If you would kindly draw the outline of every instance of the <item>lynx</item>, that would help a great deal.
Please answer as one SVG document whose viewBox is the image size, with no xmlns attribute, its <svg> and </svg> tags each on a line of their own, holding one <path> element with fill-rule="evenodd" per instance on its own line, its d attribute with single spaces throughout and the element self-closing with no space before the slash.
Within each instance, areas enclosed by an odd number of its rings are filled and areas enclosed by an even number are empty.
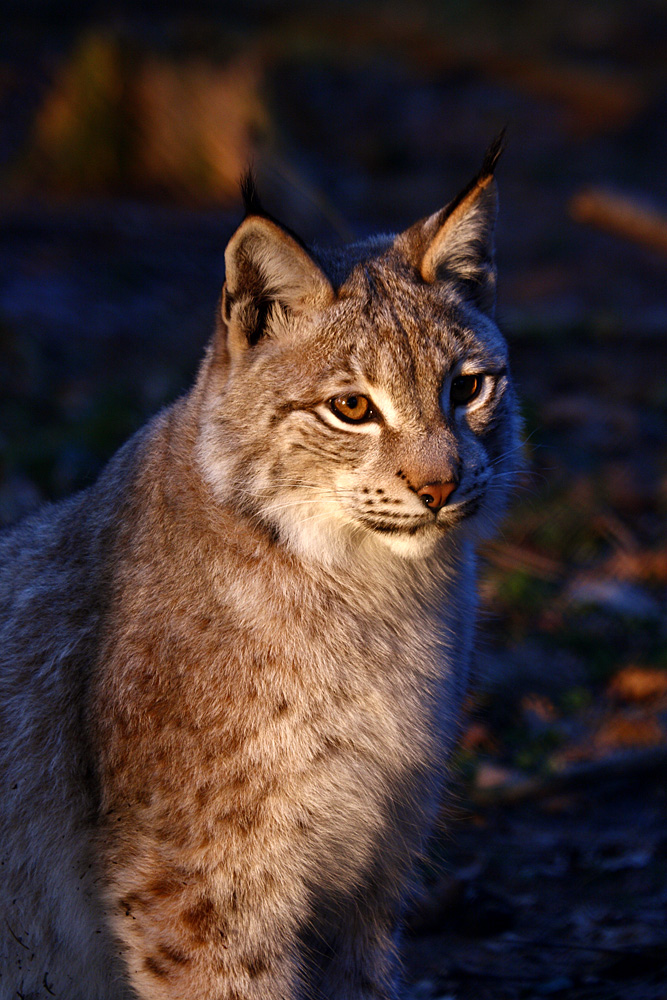
<svg viewBox="0 0 667 1000">
<path fill-rule="evenodd" d="M 204 1000 L 394 1000 L 404 994 L 396 955 L 402 913 L 440 801 L 471 653 L 476 603 L 476 545 L 492 530 L 506 503 L 517 455 L 519 427 L 505 343 L 493 319 L 496 140 L 471 184 L 443 209 L 396 236 L 382 236 L 327 254 L 310 250 L 262 208 L 251 179 L 245 182 L 246 215 L 226 246 L 226 274 L 215 330 L 193 389 L 143 428 L 118 452 L 92 488 L 32 516 L 0 537 L 0 739 L 3 785 L 0 807 L 0 997 L 9 998 Z"/>
</svg>

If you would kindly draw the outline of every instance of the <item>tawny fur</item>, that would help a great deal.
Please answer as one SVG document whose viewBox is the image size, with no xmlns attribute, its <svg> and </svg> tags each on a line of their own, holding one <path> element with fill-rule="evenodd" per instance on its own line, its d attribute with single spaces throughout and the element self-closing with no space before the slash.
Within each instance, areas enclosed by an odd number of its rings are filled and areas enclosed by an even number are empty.
<svg viewBox="0 0 667 1000">
<path fill-rule="evenodd" d="M 395 238 L 382 238 L 317 260 L 253 202 L 251 213 L 230 240 L 219 324 L 192 392 L 152 421 L 118 452 L 93 488 L 24 522 L 0 537 L 0 742 L 3 782 L 0 823 L 0 995 L 85 1000 L 138 997 L 160 1000 L 394 1000 L 402 994 L 395 956 L 398 926 L 414 868 L 435 815 L 466 677 L 475 617 L 475 543 L 492 527 L 503 508 L 516 460 L 518 424 L 504 346 L 491 310 L 494 160 L 453 206 Z M 368 396 L 378 413 L 366 423 L 345 424 L 328 401 L 345 393 Z M 428 510 L 416 493 L 422 485 L 456 479 L 457 488 L 439 513 Z M 450 404 L 452 379 L 469 372 L 483 374 L 483 389 L 463 407 Z"/>
</svg>

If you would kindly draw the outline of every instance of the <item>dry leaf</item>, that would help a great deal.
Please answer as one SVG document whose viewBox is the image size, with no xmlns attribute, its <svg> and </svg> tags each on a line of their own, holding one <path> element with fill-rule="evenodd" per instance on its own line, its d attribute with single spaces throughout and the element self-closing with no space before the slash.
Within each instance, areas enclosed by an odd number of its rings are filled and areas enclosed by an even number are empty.
<svg viewBox="0 0 667 1000">
<path fill-rule="evenodd" d="M 667 735 L 657 718 L 649 714 L 643 714 L 639 716 L 628 716 L 620 714 L 611 717 L 603 722 L 594 737 L 594 744 L 597 750 L 607 751 L 611 750 L 628 749 L 661 745 L 667 742 Z"/>
<path fill-rule="evenodd" d="M 634 702 L 651 701 L 663 698 L 667 695 L 667 672 L 657 668 L 653 668 L 636 665 L 629 665 L 618 672 L 612 679 L 607 688 L 608 695 L 616 699 L 627 702 Z"/>
</svg>

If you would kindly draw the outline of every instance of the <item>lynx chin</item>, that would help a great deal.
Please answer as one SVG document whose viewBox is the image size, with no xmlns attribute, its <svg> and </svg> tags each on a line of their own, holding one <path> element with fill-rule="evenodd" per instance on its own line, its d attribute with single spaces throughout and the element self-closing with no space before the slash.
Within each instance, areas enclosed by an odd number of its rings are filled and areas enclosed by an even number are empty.
<svg viewBox="0 0 667 1000">
<path fill-rule="evenodd" d="M 395 236 L 382 236 L 329 253 L 310 250 L 262 208 L 250 178 L 244 184 L 246 215 L 226 247 L 226 274 L 215 329 L 193 390 L 146 425 L 116 454 L 92 488 L 39 512 L 0 536 L 0 915 L 0 998 L 80 1000 L 395 1000 L 405 995 L 396 958 L 401 915 L 440 800 L 470 657 L 476 605 L 475 545 L 492 531 L 504 508 L 518 457 L 519 424 L 504 340 L 494 322 L 495 141 L 473 181 L 447 206 Z"/>
</svg>

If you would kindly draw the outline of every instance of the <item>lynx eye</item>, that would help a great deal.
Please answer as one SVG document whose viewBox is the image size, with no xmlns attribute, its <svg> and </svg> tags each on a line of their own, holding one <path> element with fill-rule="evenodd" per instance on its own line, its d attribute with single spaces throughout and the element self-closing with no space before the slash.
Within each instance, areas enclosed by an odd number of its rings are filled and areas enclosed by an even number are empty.
<svg viewBox="0 0 667 1000">
<path fill-rule="evenodd" d="M 333 413 L 343 421 L 351 423 L 360 423 L 371 419 L 374 415 L 370 400 L 366 396 L 355 394 L 348 394 L 335 397 L 330 400 L 330 406 Z"/>
<path fill-rule="evenodd" d="M 483 375 L 461 375 L 454 378 L 451 384 L 450 393 L 450 399 L 453 407 L 467 405 L 478 395 L 481 390 L 483 382 Z"/>
</svg>

